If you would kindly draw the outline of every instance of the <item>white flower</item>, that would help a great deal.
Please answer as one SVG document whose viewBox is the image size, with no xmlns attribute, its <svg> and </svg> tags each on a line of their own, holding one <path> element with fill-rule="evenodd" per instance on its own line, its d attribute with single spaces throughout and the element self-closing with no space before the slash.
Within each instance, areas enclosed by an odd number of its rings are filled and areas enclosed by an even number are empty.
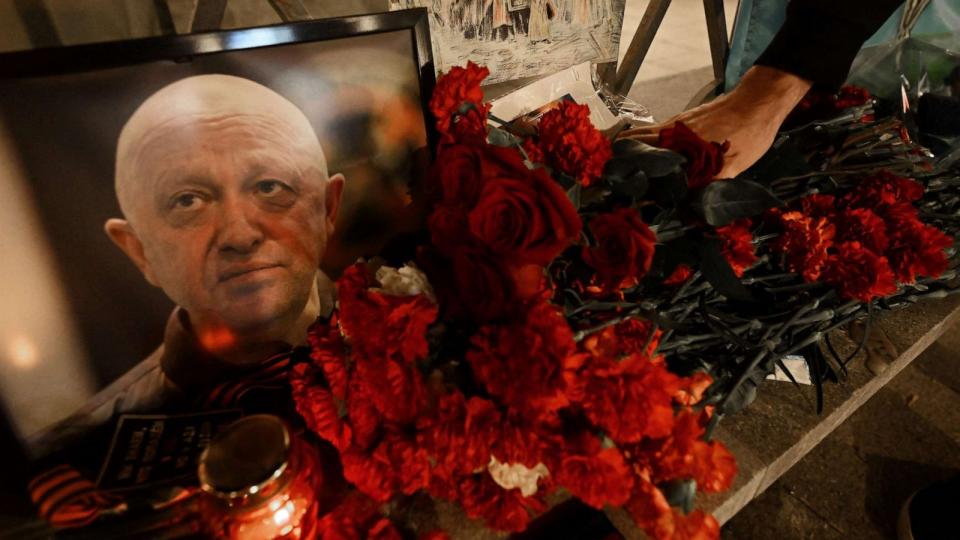
<svg viewBox="0 0 960 540">
<path fill-rule="evenodd" d="M 495 483 L 505 489 L 512 489 L 519 488 L 524 497 L 532 496 L 538 491 L 538 479 L 549 475 L 549 471 L 543 463 L 539 463 L 531 469 L 519 463 L 509 464 L 499 462 L 492 454 L 491 459 L 487 467 L 488 471 Z"/>
<path fill-rule="evenodd" d="M 424 273 L 413 264 L 409 263 L 398 269 L 382 265 L 377 270 L 375 276 L 382 287 L 371 289 L 391 296 L 413 296 L 422 294 L 436 304 L 435 294 Z"/>
</svg>

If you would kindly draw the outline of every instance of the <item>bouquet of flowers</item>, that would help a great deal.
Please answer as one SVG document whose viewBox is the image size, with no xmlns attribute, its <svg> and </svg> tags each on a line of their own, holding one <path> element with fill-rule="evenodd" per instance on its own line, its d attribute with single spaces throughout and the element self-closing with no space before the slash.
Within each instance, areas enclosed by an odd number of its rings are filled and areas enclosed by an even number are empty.
<svg viewBox="0 0 960 540">
<path fill-rule="evenodd" d="M 805 350 L 819 383 L 824 367 L 844 368 L 822 358 L 818 344 L 828 331 L 881 305 L 886 308 L 916 300 L 922 291 L 953 291 L 953 236 L 924 220 L 928 213 L 958 201 L 923 201 L 931 186 L 878 169 L 862 152 L 890 145 L 898 157 L 917 152 L 897 125 L 875 125 L 867 96 L 852 90 L 832 101 L 819 100 L 798 113 L 807 123 L 777 142 L 779 149 L 749 175 L 718 182 L 726 145 L 702 140 L 682 123 L 661 132 L 657 147 L 628 139 L 612 142 L 590 124 L 588 108 L 568 101 L 543 115 L 536 129 L 491 128 L 480 85 L 488 71 L 471 63 L 441 76 L 430 104 L 441 140 L 429 180 L 418 195 L 429 210 L 415 260 L 398 267 L 359 262 L 337 280 L 338 310 L 310 330 L 311 360 L 293 366 L 290 386 L 308 428 L 337 448 L 346 480 L 357 490 L 352 501 L 327 514 L 324 537 L 392 537 L 398 533 L 383 517 L 401 497 L 421 493 L 456 504 L 494 530 L 520 531 L 558 495 L 570 495 L 595 508 L 622 506 L 652 538 L 717 538 L 720 530 L 714 518 L 692 507 L 695 493 L 727 490 L 736 472 L 734 457 L 708 434 L 719 418 L 748 404 L 759 381 L 786 355 Z M 821 124 L 809 120 L 814 106 L 846 113 L 843 123 Z"/>
<path fill-rule="evenodd" d="M 425 194 L 431 209 L 426 223 L 430 239 L 418 248 L 416 261 L 399 268 L 362 263 L 349 267 L 337 282 L 338 310 L 310 330 L 311 361 L 293 366 L 291 381 L 297 408 L 309 428 L 338 449 L 346 480 L 368 499 L 380 505 L 419 492 L 460 505 L 467 515 L 501 531 L 522 531 L 546 506 L 550 494 L 564 492 L 593 507 L 624 506 L 654 538 L 717 538 L 720 529 L 712 516 L 690 509 L 695 491 L 717 492 L 728 488 L 737 469 L 733 457 L 721 443 L 702 439 L 712 411 L 699 403 L 711 377 L 701 371 L 684 376 L 672 373 L 656 350 L 661 331 L 639 312 L 613 311 L 604 323 L 585 329 L 557 289 L 560 273 L 573 277 L 573 260 L 587 268 L 579 294 L 597 300 L 636 285 L 653 256 L 655 237 L 632 205 L 586 201 L 614 153 L 610 143 L 587 121 L 587 108 L 570 103 L 546 114 L 541 123 L 539 139 L 502 146 L 488 142 L 486 110 L 479 85 L 487 70 L 470 65 L 441 77 L 431 104 L 442 140 Z M 337 530 L 363 535 L 377 522 L 347 507 L 324 518 Z M 665 151 L 657 158 L 679 165 L 684 158 Z M 624 178 L 624 193 L 637 188 Z"/>
</svg>

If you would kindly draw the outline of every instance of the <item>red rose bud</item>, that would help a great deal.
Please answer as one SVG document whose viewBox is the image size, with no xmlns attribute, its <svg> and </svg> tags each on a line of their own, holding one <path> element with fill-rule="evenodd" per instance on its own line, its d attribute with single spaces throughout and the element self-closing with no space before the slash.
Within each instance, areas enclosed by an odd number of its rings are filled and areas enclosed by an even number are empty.
<svg viewBox="0 0 960 540">
<path fill-rule="evenodd" d="M 715 177 L 723 167 L 723 155 L 729 147 L 729 141 L 722 144 L 705 141 L 681 122 L 677 122 L 673 128 L 666 128 L 660 131 L 658 146 L 677 152 L 684 156 L 687 161 L 686 165 L 687 183 L 692 190 L 704 187 L 715 180 Z"/>
<path fill-rule="evenodd" d="M 583 248 L 582 255 L 584 261 L 597 271 L 596 280 L 605 291 L 615 291 L 635 285 L 649 270 L 652 263 L 657 237 L 641 219 L 637 211 L 632 208 L 621 208 L 608 213 L 595 216 L 588 225 L 593 238 L 593 246 Z"/>
</svg>

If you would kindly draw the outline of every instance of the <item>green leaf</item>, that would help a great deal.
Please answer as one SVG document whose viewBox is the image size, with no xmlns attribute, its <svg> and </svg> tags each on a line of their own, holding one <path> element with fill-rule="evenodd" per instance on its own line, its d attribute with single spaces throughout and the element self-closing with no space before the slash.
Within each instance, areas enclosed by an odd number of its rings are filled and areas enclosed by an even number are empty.
<svg viewBox="0 0 960 540">
<path fill-rule="evenodd" d="M 488 143 L 495 146 L 506 147 L 510 147 L 518 144 L 521 142 L 518 138 L 504 130 L 494 127 L 489 127 L 487 137 Z"/>
<path fill-rule="evenodd" d="M 632 198 L 636 200 L 643 198 L 647 191 L 649 186 L 648 178 L 643 171 L 638 170 L 627 176 L 606 176 L 605 178 L 612 192 Z"/>
<path fill-rule="evenodd" d="M 697 486 L 695 479 L 687 479 L 685 480 L 673 480 L 665 483 L 659 486 L 665 497 L 670 505 L 681 508 L 686 513 L 693 511 Z"/>
<path fill-rule="evenodd" d="M 695 209 L 702 215 L 707 223 L 716 227 L 724 226 L 737 219 L 755 216 L 770 208 L 782 206 L 783 202 L 764 187 L 754 182 L 740 179 L 716 181 L 706 186 L 700 194 L 699 203 L 694 205 Z"/>
<path fill-rule="evenodd" d="M 566 191 L 567 196 L 573 205 L 575 209 L 580 210 L 581 206 L 581 199 L 582 187 L 580 183 L 574 183 L 574 185 Z"/>
<path fill-rule="evenodd" d="M 687 195 L 688 190 L 686 174 L 681 170 L 673 174 L 656 178 L 650 178 L 646 196 L 654 201 L 659 205 L 666 208 L 677 207 L 683 202 Z"/>
<path fill-rule="evenodd" d="M 674 174 L 682 170 L 687 161 L 682 155 L 670 150 L 655 147 L 633 139 L 621 139 L 613 143 L 612 147 L 615 159 L 622 159 L 629 160 L 638 169 L 643 171 L 648 178 L 657 178 Z"/>
</svg>

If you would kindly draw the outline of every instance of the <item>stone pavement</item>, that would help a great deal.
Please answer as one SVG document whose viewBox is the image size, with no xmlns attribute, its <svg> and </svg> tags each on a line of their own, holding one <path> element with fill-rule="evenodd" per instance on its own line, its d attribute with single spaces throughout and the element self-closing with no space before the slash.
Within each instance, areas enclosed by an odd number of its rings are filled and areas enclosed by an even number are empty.
<svg viewBox="0 0 960 540">
<path fill-rule="evenodd" d="M 960 472 L 960 324 L 954 324 L 949 330 L 803 459 L 723 527 L 723 539 L 894 539 L 897 516 L 902 503 L 916 490 L 932 482 Z"/>
</svg>

